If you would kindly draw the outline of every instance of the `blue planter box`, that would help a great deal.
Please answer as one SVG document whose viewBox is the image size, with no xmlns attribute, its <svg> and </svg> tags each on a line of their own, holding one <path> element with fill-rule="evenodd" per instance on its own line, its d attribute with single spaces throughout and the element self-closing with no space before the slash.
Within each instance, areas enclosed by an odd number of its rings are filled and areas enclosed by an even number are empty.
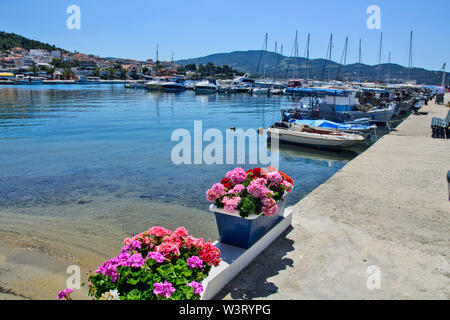
<svg viewBox="0 0 450 320">
<path fill-rule="evenodd" d="M 269 231 L 283 219 L 279 214 L 271 217 L 263 215 L 247 219 L 242 218 L 237 215 L 231 215 L 213 206 L 209 209 L 214 212 L 216 217 L 216 220 L 220 236 L 220 241 L 223 243 L 246 249 L 251 247 Z"/>
</svg>

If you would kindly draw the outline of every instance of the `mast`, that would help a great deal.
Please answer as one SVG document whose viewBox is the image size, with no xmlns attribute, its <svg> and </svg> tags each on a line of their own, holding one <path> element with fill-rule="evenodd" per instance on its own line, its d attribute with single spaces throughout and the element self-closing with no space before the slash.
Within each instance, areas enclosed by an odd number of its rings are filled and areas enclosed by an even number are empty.
<svg viewBox="0 0 450 320">
<path fill-rule="evenodd" d="M 294 72 L 293 77 L 295 79 L 299 77 L 300 77 L 300 60 L 298 46 L 298 33 L 296 30 L 295 45 L 295 52 L 294 54 L 297 59 L 297 67 Z"/>
<path fill-rule="evenodd" d="M 445 88 L 446 72 L 445 73 L 446 67 L 446 63 L 444 62 L 442 69 L 443 67 L 443 74 L 442 87 Z"/>
<path fill-rule="evenodd" d="M 281 45 L 280 52 L 281 57 L 285 57 L 283 55 L 283 45 Z M 280 71 L 281 73 L 281 70 Z"/>
<path fill-rule="evenodd" d="M 286 70 L 285 77 L 287 79 L 289 71 L 291 65 L 292 59 L 295 54 L 296 50 L 297 39 L 298 35 L 298 31 L 296 29 L 296 33 L 293 47 L 291 53 L 291 57 L 290 55 L 288 66 Z"/>
<path fill-rule="evenodd" d="M 321 77 L 321 81 L 323 81 L 324 76 L 328 60 L 331 60 L 331 55 L 332 39 L 333 35 L 331 33 L 330 41 L 328 46 L 326 55 L 323 68 L 322 71 Z"/>
<path fill-rule="evenodd" d="M 156 53 L 156 64 L 159 64 L 159 44 L 157 44 Z"/>
<path fill-rule="evenodd" d="M 277 71 L 279 63 L 279 55 L 277 53 L 277 41 L 275 41 L 275 53 L 277 57 L 277 62 L 274 72 L 274 79 L 278 78 L 277 77 Z"/>
<path fill-rule="evenodd" d="M 329 59 L 330 63 L 332 60 L 332 56 L 333 40 L 333 34 L 331 34 L 330 43 Z M 328 69 L 328 80 L 329 82 L 331 78 L 330 77 L 330 69 Z"/>
<path fill-rule="evenodd" d="M 309 33 L 307 38 L 306 55 L 306 63 L 305 61 L 306 69 L 306 83 L 308 83 L 309 75 L 309 65 L 310 47 L 310 35 Z"/>
<path fill-rule="evenodd" d="M 263 46 L 263 50 L 262 48 L 259 60 L 257 67 L 256 74 L 256 79 L 258 76 L 259 70 L 261 63 L 264 51 L 268 50 L 267 49 L 267 41 L 268 35 L 266 32 Z M 265 66 L 264 68 L 264 78 L 265 76 Z"/>
<path fill-rule="evenodd" d="M 265 41 L 264 52 L 267 52 L 268 35 L 268 34 L 267 32 L 265 36 Z M 266 64 L 264 60 L 264 74 L 263 76 L 265 81 L 266 77 Z"/>
<path fill-rule="evenodd" d="M 339 78 L 341 67 L 346 65 L 347 54 L 348 38 L 347 36 L 346 39 L 344 47 L 341 58 L 338 69 L 336 79 L 336 81 L 339 81 Z"/>
<path fill-rule="evenodd" d="M 410 75 L 412 67 L 412 62 L 413 64 L 412 57 L 412 51 L 413 35 L 413 31 L 411 31 L 410 35 L 410 39 L 409 54 L 408 71 L 408 81 L 410 81 Z"/>
<path fill-rule="evenodd" d="M 388 65 L 387 78 L 387 83 L 389 86 L 390 80 L 390 73 L 391 57 L 391 52 L 389 51 Z"/>
<path fill-rule="evenodd" d="M 382 48 L 383 36 L 383 32 L 381 32 L 380 43 L 379 51 L 378 68 L 378 80 L 380 83 L 381 77 L 381 64 Z"/>
<path fill-rule="evenodd" d="M 357 81 L 361 82 L 361 70 L 362 54 L 362 39 L 360 39 L 359 44 L 359 55 L 358 72 L 358 78 L 359 80 Z"/>
</svg>

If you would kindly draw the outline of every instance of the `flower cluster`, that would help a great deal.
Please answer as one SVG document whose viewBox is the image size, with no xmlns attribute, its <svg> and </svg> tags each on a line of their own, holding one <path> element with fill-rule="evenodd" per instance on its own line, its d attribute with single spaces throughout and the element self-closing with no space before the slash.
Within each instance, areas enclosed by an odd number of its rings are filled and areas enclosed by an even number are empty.
<svg viewBox="0 0 450 320">
<path fill-rule="evenodd" d="M 73 293 L 73 289 L 71 288 L 67 288 L 65 289 L 60 291 L 58 295 L 58 299 L 60 300 L 64 299 L 69 300 L 71 300 L 70 294 Z"/>
<path fill-rule="evenodd" d="M 267 216 L 274 216 L 278 211 L 278 202 L 283 200 L 285 195 L 293 190 L 294 181 L 288 175 L 270 166 L 267 172 L 260 168 L 245 171 L 241 168 L 237 168 L 227 173 L 226 177 L 206 192 L 206 199 L 210 202 L 229 213 L 236 213 L 238 210 L 241 217 L 245 218 L 253 214 L 258 215 L 263 214 Z"/>
<path fill-rule="evenodd" d="M 221 255 L 220 250 L 202 239 L 191 236 L 185 228 L 181 227 L 173 231 L 160 227 L 153 227 L 147 231 L 125 239 L 121 252 L 118 256 L 107 261 L 101 265 L 89 277 L 89 294 L 99 300 L 154 300 L 159 299 L 182 300 L 199 299 L 203 289 L 201 283 L 207 276 L 212 266 L 218 266 L 221 261 Z M 64 297 L 69 295 L 62 291 L 59 296 Z"/>
</svg>

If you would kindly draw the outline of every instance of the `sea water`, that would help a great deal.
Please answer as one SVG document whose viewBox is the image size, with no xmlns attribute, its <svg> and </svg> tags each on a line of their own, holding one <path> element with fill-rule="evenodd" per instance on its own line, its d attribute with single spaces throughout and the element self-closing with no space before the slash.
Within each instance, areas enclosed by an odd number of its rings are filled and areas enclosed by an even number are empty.
<svg viewBox="0 0 450 320">
<path fill-rule="evenodd" d="M 143 231 L 156 224 L 172 228 L 184 225 L 197 235 L 214 239 L 217 235 L 214 215 L 208 212 L 208 203 L 205 198 L 205 191 L 222 179 L 227 171 L 239 166 L 247 170 L 257 166 L 248 164 L 224 165 L 196 165 L 174 164 L 170 154 L 177 143 L 170 140 L 175 129 L 186 129 L 193 134 L 194 121 L 201 121 L 203 130 L 214 128 L 224 132 L 231 127 L 249 129 L 267 128 L 280 119 L 280 109 L 294 106 L 297 102 L 286 96 L 256 97 L 245 94 L 219 94 L 199 95 L 190 91 L 178 93 L 150 92 L 125 88 L 121 85 L 30 85 L 26 86 L 0 86 L 0 212 L 17 213 L 33 216 L 64 217 L 76 223 L 81 216 L 116 226 L 128 234 Z M 359 153 L 354 151 L 327 151 L 290 145 L 280 145 L 279 168 L 294 179 L 296 187 L 288 199 L 288 205 L 292 205 L 327 180 Z"/>
</svg>

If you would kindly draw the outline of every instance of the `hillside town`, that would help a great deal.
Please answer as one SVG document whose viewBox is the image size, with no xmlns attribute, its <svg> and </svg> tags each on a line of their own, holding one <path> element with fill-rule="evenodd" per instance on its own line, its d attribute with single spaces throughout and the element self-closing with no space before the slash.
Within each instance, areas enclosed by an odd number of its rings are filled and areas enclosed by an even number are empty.
<svg viewBox="0 0 450 320">
<path fill-rule="evenodd" d="M 148 77 L 159 76 L 167 76 L 174 75 L 180 72 L 186 74 L 184 68 L 170 61 L 154 61 L 151 59 L 144 61 L 139 61 L 130 59 L 110 58 L 104 58 L 94 55 L 75 52 L 66 52 L 59 50 L 55 50 L 33 49 L 27 50 L 20 47 L 16 47 L 9 50 L 0 51 L 0 80 L 14 80 L 17 75 L 31 75 L 50 80 L 78 80 L 84 77 L 96 77 L 109 80 L 114 79 L 144 79 Z"/>
</svg>

